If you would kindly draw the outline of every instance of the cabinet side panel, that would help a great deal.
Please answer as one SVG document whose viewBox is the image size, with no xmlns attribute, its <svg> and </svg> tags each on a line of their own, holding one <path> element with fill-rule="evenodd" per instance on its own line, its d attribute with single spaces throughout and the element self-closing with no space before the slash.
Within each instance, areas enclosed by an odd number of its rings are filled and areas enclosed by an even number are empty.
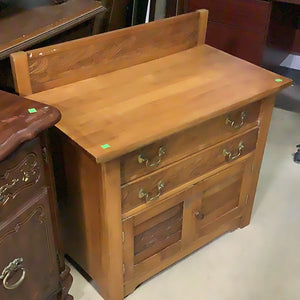
<svg viewBox="0 0 300 300">
<path fill-rule="evenodd" d="M 270 124 L 271 119 L 274 105 L 275 96 L 271 96 L 266 99 L 262 100 L 261 108 L 259 118 L 259 123 L 260 125 L 257 142 L 254 159 L 252 167 L 252 179 L 251 186 L 246 208 L 241 221 L 240 227 L 244 227 L 248 225 L 250 221 L 253 204 L 260 170 L 261 164 L 263 157 L 265 146 Z"/>
<path fill-rule="evenodd" d="M 100 240 L 101 252 L 100 250 L 101 261 L 101 265 L 103 269 L 103 273 L 106 272 L 105 281 L 106 287 L 103 295 L 105 299 L 118 300 L 123 299 L 124 292 L 123 281 L 123 256 L 122 233 L 121 202 L 121 188 L 120 167 L 120 163 L 119 159 L 117 159 L 101 165 L 100 200 L 100 217 L 99 221 L 101 230 Z"/>
<path fill-rule="evenodd" d="M 67 193 L 58 199 L 60 208 L 63 233 L 65 253 L 67 254 L 87 272 L 90 276 L 96 280 L 101 292 L 103 285 L 105 275 L 102 274 L 102 268 L 100 256 L 100 234 L 101 228 L 100 224 L 99 191 L 100 174 L 98 170 L 98 165 L 83 152 L 78 146 L 74 144 L 66 137 L 61 137 L 61 141 L 64 163 Z"/>
</svg>

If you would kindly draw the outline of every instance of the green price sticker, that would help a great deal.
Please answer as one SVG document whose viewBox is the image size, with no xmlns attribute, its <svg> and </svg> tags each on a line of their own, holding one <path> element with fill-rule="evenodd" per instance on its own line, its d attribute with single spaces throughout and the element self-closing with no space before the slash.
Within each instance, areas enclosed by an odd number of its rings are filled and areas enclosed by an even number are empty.
<svg viewBox="0 0 300 300">
<path fill-rule="evenodd" d="M 28 111 L 30 114 L 35 113 L 38 111 L 34 108 L 30 108 L 29 110 L 28 108 Z"/>
<path fill-rule="evenodd" d="M 105 145 L 101 145 L 101 148 L 105 149 L 110 148 L 110 145 L 108 144 L 103 144 Z"/>
<path fill-rule="evenodd" d="M 274 80 L 277 82 L 282 82 L 282 79 L 278 78 Z"/>
</svg>

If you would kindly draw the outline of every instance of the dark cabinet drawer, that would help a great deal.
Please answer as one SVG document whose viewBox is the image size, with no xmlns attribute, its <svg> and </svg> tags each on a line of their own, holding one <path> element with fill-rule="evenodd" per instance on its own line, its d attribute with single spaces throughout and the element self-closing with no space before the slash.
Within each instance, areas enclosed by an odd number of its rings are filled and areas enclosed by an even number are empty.
<svg viewBox="0 0 300 300">
<path fill-rule="evenodd" d="M 45 186 L 44 165 L 41 146 L 39 138 L 35 138 L 35 139 L 24 144 L 6 159 L 0 163 L 0 220 L 14 212 L 19 207 L 25 204 L 27 200 L 40 193 L 41 192 L 41 188 Z"/>
<path fill-rule="evenodd" d="M 41 194 L 37 197 L 33 199 L 10 221 L 10 219 L 0 222 L 0 276 L 2 277 L 0 281 L 0 299 L 3 300 L 43 300 L 55 294 L 60 289 L 59 282 L 59 275 L 50 216 L 50 211 L 48 205 L 48 197 L 46 189 L 43 189 Z"/>
</svg>

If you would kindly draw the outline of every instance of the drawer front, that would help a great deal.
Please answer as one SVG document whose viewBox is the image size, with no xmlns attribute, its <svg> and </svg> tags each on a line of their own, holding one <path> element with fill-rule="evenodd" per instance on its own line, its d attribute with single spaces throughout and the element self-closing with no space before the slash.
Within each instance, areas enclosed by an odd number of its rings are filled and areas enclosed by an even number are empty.
<svg viewBox="0 0 300 300">
<path fill-rule="evenodd" d="M 255 129 L 245 134 L 226 141 L 215 146 L 204 150 L 176 163 L 166 167 L 151 175 L 142 178 L 132 183 L 123 185 L 121 189 L 122 195 L 122 211 L 125 213 L 134 208 L 144 204 L 157 201 L 166 193 L 208 172 L 225 164 L 229 164 L 234 160 L 239 158 L 251 152 L 255 149 L 257 139 L 258 129 Z"/>
<path fill-rule="evenodd" d="M 175 262 L 180 256 L 180 252 L 183 252 L 183 256 L 189 253 L 188 249 L 195 249 L 210 241 L 217 236 L 230 229 L 233 221 L 240 218 L 246 202 L 246 195 L 249 188 L 249 173 L 250 159 L 241 163 L 237 163 L 233 166 L 215 175 L 200 181 L 189 188 L 172 197 L 166 199 L 154 206 L 148 208 L 128 218 L 123 221 L 124 241 L 124 248 L 125 282 L 132 280 L 143 281 L 153 270 L 154 274 L 162 265 L 162 269 L 172 262 L 172 256 Z M 237 227 L 238 222 L 234 222 L 235 226 Z"/>
<path fill-rule="evenodd" d="M 45 186 L 44 167 L 42 154 L 39 137 L 33 140 L 25 143 L 5 160 L 0 163 L 0 219 L 1 219 L 10 214 L 14 213 L 17 208 L 26 203 L 27 199 L 31 199 L 34 194 L 39 194 L 41 188 Z"/>
<path fill-rule="evenodd" d="M 249 129 L 257 125 L 257 121 L 260 107 L 260 102 L 256 102 L 243 108 L 228 114 L 223 115 L 186 130 L 138 150 L 130 153 L 121 158 L 121 183 L 127 183 L 139 177 L 150 173 L 158 169 L 212 145 Z"/>
<path fill-rule="evenodd" d="M 23 299 L 38 300 L 45 299 L 59 291 L 59 275 L 50 216 L 50 211 L 48 205 L 47 190 L 43 189 L 40 196 L 30 201 L 24 210 L 20 211 L 9 220 L 0 223 L 0 300 L 18 300 Z"/>
</svg>

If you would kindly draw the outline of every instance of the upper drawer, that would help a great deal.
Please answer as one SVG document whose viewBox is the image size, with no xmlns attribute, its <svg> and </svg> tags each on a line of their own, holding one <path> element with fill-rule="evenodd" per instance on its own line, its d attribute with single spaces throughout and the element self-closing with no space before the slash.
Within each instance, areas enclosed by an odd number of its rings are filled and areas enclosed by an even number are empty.
<svg viewBox="0 0 300 300">
<path fill-rule="evenodd" d="M 159 200 L 160 196 L 180 186 L 198 178 L 206 173 L 226 164 L 230 164 L 234 160 L 246 154 L 251 152 L 255 149 L 257 138 L 258 130 L 257 128 L 244 134 L 216 145 L 193 155 L 176 163 L 166 167 L 148 176 L 145 176 L 131 183 L 123 185 L 121 189 L 122 197 L 122 211 L 125 213 L 136 207 L 140 206 L 146 203 Z"/>
<path fill-rule="evenodd" d="M 14 213 L 16 209 L 27 202 L 35 194 L 39 193 L 41 187 L 45 185 L 44 171 L 43 166 L 43 161 L 39 137 L 27 142 L 20 147 L 5 160 L 0 163 L 0 219 L 9 214 Z"/>
<path fill-rule="evenodd" d="M 209 10 L 209 20 L 220 23 L 226 24 L 237 27 L 242 28 L 248 31 L 264 32 L 268 29 L 270 13 L 271 9 L 271 3 L 265 1 L 249 0 L 189 0 L 188 3 L 188 10 L 193 11 L 199 9 L 204 9 L 204 8 Z"/>
<path fill-rule="evenodd" d="M 121 158 L 121 180 L 122 184 L 129 182 L 143 175 L 147 174 L 205 148 L 228 138 L 234 135 L 253 127 L 257 124 L 260 106 L 260 102 L 256 102 L 228 114 L 225 114 L 173 135 L 130 153 Z"/>
</svg>

